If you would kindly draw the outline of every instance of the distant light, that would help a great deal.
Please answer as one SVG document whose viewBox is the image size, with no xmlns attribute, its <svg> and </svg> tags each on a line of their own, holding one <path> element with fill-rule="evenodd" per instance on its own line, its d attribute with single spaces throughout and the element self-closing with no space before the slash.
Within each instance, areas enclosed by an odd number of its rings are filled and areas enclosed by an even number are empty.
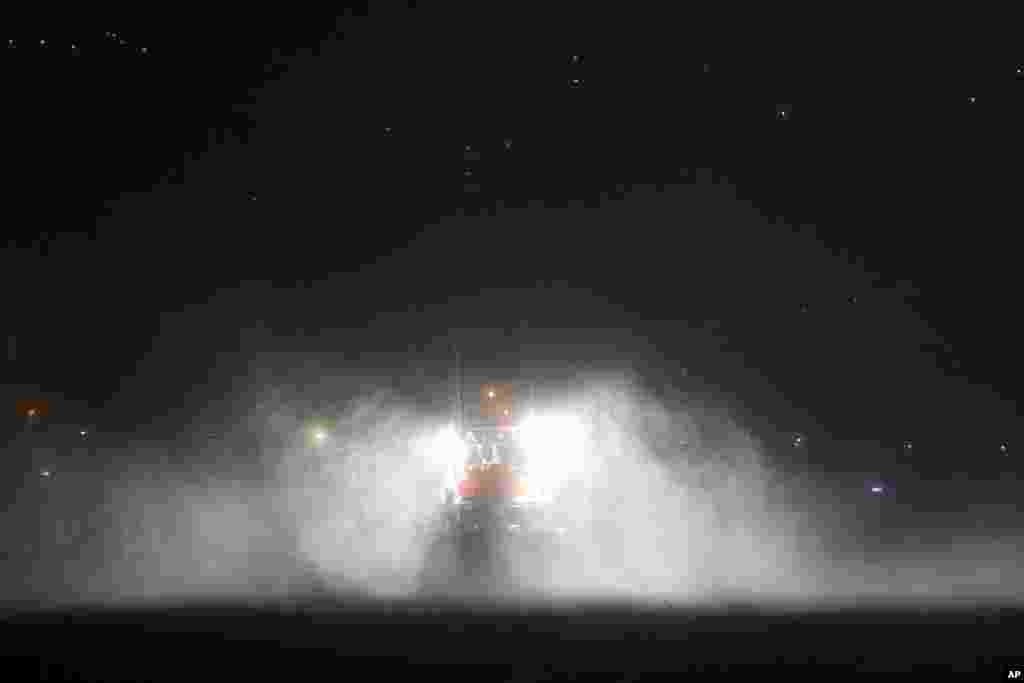
<svg viewBox="0 0 1024 683">
<path fill-rule="evenodd" d="M 488 394 L 488 398 L 492 399 L 495 398 L 496 394 L 495 394 L 494 390 L 489 390 L 487 396 Z"/>
<path fill-rule="evenodd" d="M 84 430 L 80 430 L 80 435 L 84 437 L 86 436 L 87 432 Z"/>
<path fill-rule="evenodd" d="M 507 409 L 504 410 L 504 415 L 507 416 L 510 414 L 509 410 Z"/>
<path fill-rule="evenodd" d="M 44 46 L 46 45 L 46 41 L 44 40 L 40 40 L 40 46 Z"/>
<path fill-rule="evenodd" d="M 51 471 L 49 470 L 42 470 L 39 474 L 43 477 L 50 477 L 51 475 Z"/>
<path fill-rule="evenodd" d="M 143 54 L 147 54 L 148 52 L 148 48 L 144 47 L 140 49 L 140 52 Z"/>
<path fill-rule="evenodd" d="M 879 486 L 872 486 L 871 488 L 871 492 L 875 494 L 879 494 L 883 493 L 883 487 Z"/>
<path fill-rule="evenodd" d="M 976 98 L 973 96 L 972 96 L 968 98 L 969 100 L 969 102 L 974 103 L 976 102 Z"/>
<path fill-rule="evenodd" d="M 1008 448 L 1006 444 L 1001 444 L 1000 447 L 1000 452 L 1004 454 L 1008 454 Z"/>
<path fill-rule="evenodd" d="M 314 437 L 317 442 L 323 442 L 327 437 L 327 433 L 323 430 L 316 430 Z"/>
<path fill-rule="evenodd" d="M 30 417 L 34 417 L 36 414 L 36 409 L 33 408 L 28 410 L 28 416 Z"/>
</svg>

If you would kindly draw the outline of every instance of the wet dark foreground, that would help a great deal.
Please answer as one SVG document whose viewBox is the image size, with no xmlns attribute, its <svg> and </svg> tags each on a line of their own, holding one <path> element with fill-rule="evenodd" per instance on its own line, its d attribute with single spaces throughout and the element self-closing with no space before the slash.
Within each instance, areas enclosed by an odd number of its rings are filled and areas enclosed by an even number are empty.
<svg viewBox="0 0 1024 683">
<path fill-rule="evenodd" d="M 845 671 L 982 672 L 987 680 L 1006 680 L 1011 667 L 1024 664 L 1024 611 L 992 608 L 953 611 L 925 609 L 793 612 L 738 608 L 709 611 L 634 609 L 611 606 L 473 608 L 435 602 L 373 603 L 321 598 L 262 607 L 213 605 L 196 607 L 6 613 L 2 622 L 5 680 L 87 680 L 124 681 L 241 680 L 254 676 L 261 680 L 312 680 L 363 675 L 468 675 L 503 681 L 567 680 L 574 674 L 601 680 L 624 680 L 697 671 L 737 671 L 791 667 Z"/>
</svg>

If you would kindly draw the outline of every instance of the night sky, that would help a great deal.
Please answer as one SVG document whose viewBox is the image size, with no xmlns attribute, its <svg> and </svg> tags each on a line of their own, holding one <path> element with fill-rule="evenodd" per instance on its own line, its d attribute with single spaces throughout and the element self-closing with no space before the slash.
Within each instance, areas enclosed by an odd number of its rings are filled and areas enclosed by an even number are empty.
<svg viewBox="0 0 1024 683">
<path fill-rule="evenodd" d="M 726 53 L 655 45 L 647 52 L 526 32 L 511 21 L 467 32 L 450 17 L 420 9 L 372 16 L 310 17 L 300 24 L 276 19 L 145 22 L 129 20 L 4 27 L 8 152 L 3 261 L 8 385 L 68 398 L 96 424 L 118 429 L 227 410 L 221 402 L 256 375 L 312 384 L 318 374 L 380 373 L 414 395 L 421 377 L 444 381 L 454 341 L 480 372 L 601 367 L 625 359 L 651 382 L 717 392 L 760 428 L 900 443 L 980 439 L 994 451 L 1016 431 L 1017 204 L 1024 62 L 957 51 L 839 56 Z"/>
</svg>

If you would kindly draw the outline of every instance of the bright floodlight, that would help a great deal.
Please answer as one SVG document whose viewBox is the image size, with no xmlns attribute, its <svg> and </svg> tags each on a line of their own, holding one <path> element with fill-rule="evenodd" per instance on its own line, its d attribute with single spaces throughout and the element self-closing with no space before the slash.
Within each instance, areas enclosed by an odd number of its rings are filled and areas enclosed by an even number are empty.
<svg viewBox="0 0 1024 683">
<path fill-rule="evenodd" d="M 527 484 L 530 489 L 545 497 L 552 495 L 573 476 L 579 474 L 583 470 L 584 440 L 585 435 L 582 422 L 574 417 L 531 417 L 521 426 L 520 433 L 526 456 Z"/>
<path fill-rule="evenodd" d="M 465 463 L 468 453 L 467 446 L 457 433 L 454 425 L 448 425 L 435 436 L 429 445 L 427 454 L 430 462 L 434 465 L 448 469 L 460 468 Z"/>
</svg>

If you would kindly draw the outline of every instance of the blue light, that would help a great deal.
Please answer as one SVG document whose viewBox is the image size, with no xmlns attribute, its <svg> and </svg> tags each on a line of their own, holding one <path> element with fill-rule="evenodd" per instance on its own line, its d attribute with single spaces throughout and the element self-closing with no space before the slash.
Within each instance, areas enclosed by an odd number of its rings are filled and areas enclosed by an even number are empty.
<svg viewBox="0 0 1024 683">
<path fill-rule="evenodd" d="M 883 495 L 889 493 L 888 486 L 884 482 L 874 481 L 870 481 L 865 484 L 868 492 L 873 495 Z"/>
</svg>

